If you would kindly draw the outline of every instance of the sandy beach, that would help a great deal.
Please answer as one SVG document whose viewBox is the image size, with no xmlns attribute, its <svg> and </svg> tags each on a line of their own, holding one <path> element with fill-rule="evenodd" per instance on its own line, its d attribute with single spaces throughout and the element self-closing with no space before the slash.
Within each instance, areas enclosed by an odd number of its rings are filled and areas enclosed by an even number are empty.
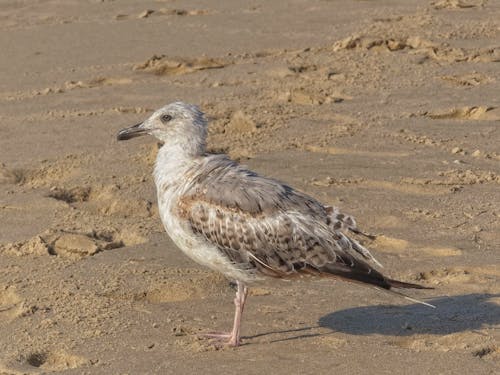
<svg viewBox="0 0 500 375">
<path fill-rule="evenodd" d="M 500 374 L 500 2 L 491 0 L 242 1 L 20 0 L 0 3 L 0 314 L 0 374 L 299 374 Z M 271 176 L 355 217 L 361 228 L 376 238 L 364 241 L 392 278 L 436 288 L 409 293 L 437 306 L 435 310 L 359 285 L 329 280 L 266 281 L 252 287 L 243 319 L 243 346 L 218 350 L 196 333 L 231 328 L 234 288 L 223 276 L 195 264 L 175 247 L 160 224 L 152 171 L 159 144 L 152 136 L 117 143 L 116 131 L 144 120 L 156 109 L 177 99 L 199 105 L 210 120 L 209 151 L 226 154 L 264 175 Z"/>
</svg>

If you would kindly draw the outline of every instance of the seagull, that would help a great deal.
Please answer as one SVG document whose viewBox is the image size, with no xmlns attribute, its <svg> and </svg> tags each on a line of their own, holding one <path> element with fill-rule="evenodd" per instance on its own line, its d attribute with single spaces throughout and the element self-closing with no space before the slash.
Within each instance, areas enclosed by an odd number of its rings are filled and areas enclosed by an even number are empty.
<svg viewBox="0 0 500 375">
<path fill-rule="evenodd" d="M 359 230 L 353 218 L 277 180 L 264 177 L 240 165 L 223 154 L 209 154 L 206 150 L 207 127 L 208 123 L 203 113 L 197 106 L 181 102 L 174 102 L 159 109 L 143 122 L 119 131 L 116 138 L 121 141 L 147 134 L 154 136 L 163 143 L 158 153 L 153 173 L 156 186 L 160 216 L 166 231 L 176 245 L 194 261 L 222 274 L 236 282 L 235 313 L 232 331 L 228 333 L 206 333 L 207 336 L 231 346 L 241 345 L 240 325 L 248 291 L 248 284 L 264 278 L 281 278 L 288 279 L 302 275 L 336 278 L 370 285 L 386 291 L 397 288 L 432 289 L 423 286 L 391 279 L 375 269 L 370 263 L 381 266 L 366 248 L 357 241 L 352 234 L 369 236 Z M 431 305 L 397 292 L 393 292 L 415 302 Z"/>
</svg>

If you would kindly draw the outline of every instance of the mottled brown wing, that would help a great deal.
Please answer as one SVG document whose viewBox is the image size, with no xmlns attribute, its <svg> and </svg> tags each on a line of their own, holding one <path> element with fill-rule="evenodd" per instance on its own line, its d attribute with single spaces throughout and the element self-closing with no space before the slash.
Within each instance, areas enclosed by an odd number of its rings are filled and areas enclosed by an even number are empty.
<svg viewBox="0 0 500 375">
<path fill-rule="evenodd" d="M 233 262 L 243 268 L 254 268 L 264 273 L 276 276 L 287 276 L 297 272 L 319 273 L 323 272 L 353 275 L 356 271 L 374 276 L 376 272 L 364 262 L 354 257 L 349 253 L 370 254 L 367 250 L 337 229 L 331 210 L 312 198 L 272 179 L 263 178 L 225 158 L 213 157 L 203 166 L 179 202 L 179 214 L 189 222 L 193 230 L 215 245 Z"/>
<path fill-rule="evenodd" d="M 307 264 L 319 266 L 335 261 L 336 257 L 334 252 L 330 251 L 322 239 L 318 239 L 304 231 L 294 222 L 293 218 L 284 213 L 278 213 L 272 216 L 256 215 L 250 215 L 240 210 L 230 209 L 198 199 L 183 199 L 179 206 L 181 215 L 188 220 L 194 232 L 198 233 L 220 249 L 232 262 L 244 268 L 255 268 L 262 272 L 279 276 L 289 275 L 302 268 Z"/>
<path fill-rule="evenodd" d="M 252 216 L 236 210 L 229 210 L 197 199 L 189 200 L 184 199 L 180 205 L 181 213 L 189 222 L 194 232 L 200 234 L 213 244 L 235 264 L 242 269 L 254 269 L 266 275 L 277 277 L 290 277 L 296 274 L 311 274 L 321 276 L 336 277 L 371 284 L 387 289 L 391 287 L 391 281 L 363 261 L 350 254 L 352 246 L 348 238 L 338 233 L 330 233 L 328 226 L 292 212 L 285 212 L 270 216 Z"/>
</svg>

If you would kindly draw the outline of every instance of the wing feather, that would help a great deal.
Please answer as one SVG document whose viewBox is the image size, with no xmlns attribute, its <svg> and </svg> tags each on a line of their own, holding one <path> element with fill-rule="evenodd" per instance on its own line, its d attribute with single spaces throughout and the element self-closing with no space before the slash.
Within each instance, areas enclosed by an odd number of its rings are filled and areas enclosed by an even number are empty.
<svg viewBox="0 0 500 375">
<path fill-rule="evenodd" d="M 374 260 L 368 250 L 343 232 L 352 229 L 356 230 L 356 223 L 351 217 L 340 214 L 337 209 L 322 205 L 320 202 L 275 180 L 262 177 L 221 156 L 207 157 L 178 203 L 179 214 L 188 221 L 193 231 L 212 243 L 235 264 L 279 277 L 290 276 L 297 273 L 336 273 L 347 278 L 368 279 L 375 277 L 377 285 L 384 286 L 384 277 L 355 255 L 361 255 L 367 259 Z"/>
</svg>

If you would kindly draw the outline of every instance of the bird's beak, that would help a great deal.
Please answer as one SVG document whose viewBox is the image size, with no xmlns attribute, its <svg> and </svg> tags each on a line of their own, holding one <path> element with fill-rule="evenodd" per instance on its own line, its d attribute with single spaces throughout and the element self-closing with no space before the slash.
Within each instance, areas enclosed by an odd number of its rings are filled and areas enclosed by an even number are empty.
<svg viewBox="0 0 500 375">
<path fill-rule="evenodd" d="M 117 140 L 121 141 L 122 140 L 128 140 L 132 138 L 147 134 L 146 130 L 143 126 L 143 123 L 140 123 L 133 126 L 120 130 L 117 135 Z"/>
</svg>

